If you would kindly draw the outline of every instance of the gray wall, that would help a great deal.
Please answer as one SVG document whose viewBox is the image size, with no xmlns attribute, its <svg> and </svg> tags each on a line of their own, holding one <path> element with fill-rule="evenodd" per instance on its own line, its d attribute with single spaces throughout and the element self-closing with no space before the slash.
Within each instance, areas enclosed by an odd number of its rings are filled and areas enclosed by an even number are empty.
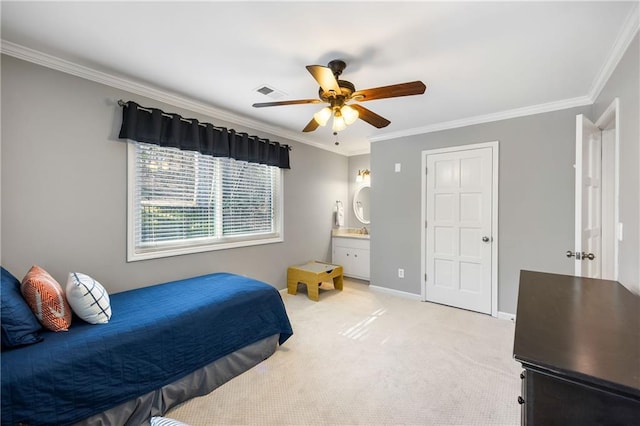
<svg viewBox="0 0 640 426">
<path fill-rule="evenodd" d="M 495 141 L 499 141 L 499 214 L 498 311 L 515 314 L 517 297 L 519 270 L 525 269 L 568 274 L 573 273 L 573 263 L 565 257 L 565 252 L 573 246 L 575 119 L 576 114 L 589 113 L 590 107 L 583 107 L 449 130 L 371 143 L 371 162 L 375 175 L 375 188 L 372 194 L 372 221 L 375 225 L 371 238 L 371 284 L 414 294 L 421 293 L 421 154 L 423 150 Z M 405 279 L 398 278 L 396 272 L 399 267 L 405 269 Z M 394 163 L 401 163 L 401 173 L 394 173 Z"/>
<path fill-rule="evenodd" d="M 640 46 L 639 38 L 637 34 L 594 104 L 592 110 L 592 119 L 597 120 L 617 96 L 620 103 L 619 107 L 620 173 L 620 199 L 619 214 L 620 220 L 624 225 L 624 238 L 619 244 L 619 281 L 633 291 L 640 294 L 640 111 Z"/>
<path fill-rule="evenodd" d="M 1 263 L 20 279 L 34 263 L 42 266 L 62 283 L 66 283 L 67 274 L 72 271 L 83 272 L 97 278 L 111 293 L 216 271 L 228 271 L 261 279 L 279 288 L 286 287 L 286 267 L 313 259 L 330 261 L 331 257 L 330 237 L 335 200 L 348 198 L 348 159 L 340 155 L 196 114 L 182 109 L 3 55 L 2 64 L 1 231 Z M 122 110 L 115 103 L 118 99 L 133 100 L 144 106 L 151 106 L 291 144 L 291 170 L 284 171 L 284 243 L 224 250 L 130 263 L 126 263 L 126 219 L 127 205 L 126 142 L 117 139 Z"/>
<path fill-rule="evenodd" d="M 345 207 L 348 211 L 346 227 L 357 228 L 365 227 L 370 228 L 371 224 L 365 224 L 358 220 L 354 212 L 353 205 L 353 199 L 355 192 L 362 184 L 355 181 L 359 170 L 370 169 L 370 154 L 361 154 L 363 155 L 350 156 L 348 159 L 348 178 L 349 194 L 348 201 Z"/>
<path fill-rule="evenodd" d="M 376 224 L 371 239 L 371 284 L 420 295 L 421 240 L 421 154 L 423 150 L 499 140 L 500 145 L 499 174 L 499 216 L 498 311 L 515 314 L 517 297 L 519 270 L 526 269 L 573 275 L 573 263 L 564 256 L 565 251 L 574 247 L 574 193 L 575 115 L 582 113 L 595 121 L 616 97 L 620 98 L 620 220 L 624 225 L 624 239 L 620 244 L 619 281 L 632 290 L 640 293 L 640 109 L 640 45 L 637 35 L 593 105 L 497 122 L 373 143 L 371 149 L 371 164 L 375 174 L 375 187 L 372 193 L 372 223 Z M 405 268 L 405 279 L 399 279 L 396 275 L 397 268 Z M 402 164 L 402 173 L 394 173 L 394 165 L 397 161 Z"/>
<path fill-rule="evenodd" d="M 550 113 L 373 143 L 370 154 L 348 158 L 292 141 L 254 131 L 3 55 L 2 59 L 1 234 L 1 263 L 19 277 L 33 264 L 40 264 L 62 282 L 69 271 L 80 271 L 94 276 L 113 292 L 215 271 L 230 271 L 258 278 L 284 289 L 287 266 L 311 259 L 331 260 L 330 236 L 336 199 L 345 202 L 347 226 L 362 226 L 354 217 L 351 205 L 358 168 L 372 169 L 371 284 L 414 294 L 420 294 L 420 271 L 421 151 L 430 149 L 499 140 L 500 144 L 499 233 L 499 311 L 515 313 L 519 269 L 528 269 L 571 274 L 574 266 L 563 255 L 573 244 L 573 209 L 575 114 L 584 113 L 595 121 L 615 97 L 620 97 L 621 179 L 620 218 L 625 227 L 625 237 L 620 246 L 620 282 L 640 291 L 640 226 L 639 71 L 639 43 L 636 37 L 594 105 Z M 211 252 L 130 263 L 126 263 L 126 143 L 117 139 L 121 111 L 114 101 L 122 98 L 292 144 L 292 170 L 284 171 L 285 239 L 283 243 Z M 405 279 L 396 278 L 397 268 L 405 268 Z M 402 163 L 402 173 L 394 173 L 394 163 Z"/>
</svg>

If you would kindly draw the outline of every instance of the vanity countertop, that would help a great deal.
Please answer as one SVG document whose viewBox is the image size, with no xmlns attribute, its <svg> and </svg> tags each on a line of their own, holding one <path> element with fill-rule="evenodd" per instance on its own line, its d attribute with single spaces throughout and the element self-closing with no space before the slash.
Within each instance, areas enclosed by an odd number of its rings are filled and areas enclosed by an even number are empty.
<svg viewBox="0 0 640 426">
<path fill-rule="evenodd" d="M 342 228 L 338 229 L 332 229 L 332 237 L 349 238 L 360 239 L 364 239 L 369 240 L 370 236 L 368 232 L 365 234 L 361 228 Z"/>
</svg>

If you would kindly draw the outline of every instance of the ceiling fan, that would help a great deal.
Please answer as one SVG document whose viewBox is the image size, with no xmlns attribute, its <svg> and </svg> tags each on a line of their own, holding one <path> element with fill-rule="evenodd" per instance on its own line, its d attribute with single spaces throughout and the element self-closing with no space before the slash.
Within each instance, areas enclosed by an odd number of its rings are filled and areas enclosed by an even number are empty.
<svg viewBox="0 0 640 426">
<path fill-rule="evenodd" d="M 324 126 L 333 115 L 334 119 L 332 128 L 334 132 L 343 130 L 359 118 L 377 128 L 383 128 L 390 124 L 389 120 L 358 104 L 349 102 L 361 102 L 379 99 L 423 94 L 427 88 L 423 82 L 417 81 L 361 90 L 356 90 L 354 85 L 348 81 L 338 79 L 342 72 L 346 68 L 346 64 L 343 60 L 337 59 L 329 62 L 327 67 L 318 65 L 307 65 L 307 69 L 320 86 L 319 91 L 319 99 L 306 99 L 257 103 L 252 104 L 255 108 L 289 105 L 326 103 L 330 105 L 316 113 L 303 130 L 303 132 L 310 132 L 315 130 L 320 126 Z"/>
</svg>

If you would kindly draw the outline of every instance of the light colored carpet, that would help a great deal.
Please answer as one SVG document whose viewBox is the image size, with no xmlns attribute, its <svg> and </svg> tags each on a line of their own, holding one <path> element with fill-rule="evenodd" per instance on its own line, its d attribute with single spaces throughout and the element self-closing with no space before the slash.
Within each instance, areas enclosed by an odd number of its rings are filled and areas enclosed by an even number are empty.
<svg viewBox="0 0 640 426">
<path fill-rule="evenodd" d="M 165 416 L 193 425 L 519 425 L 520 408 L 516 400 L 520 392 L 519 365 L 512 358 L 514 324 L 510 321 L 430 303 L 420 302 L 370 290 L 366 283 L 346 280 L 344 292 L 335 291 L 330 284 L 323 284 L 319 302 L 310 301 L 302 284 L 296 296 L 282 294 L 295 334 L 267 360 L 205 396 L 188 401 L 168 412 Z"/>
</svg>

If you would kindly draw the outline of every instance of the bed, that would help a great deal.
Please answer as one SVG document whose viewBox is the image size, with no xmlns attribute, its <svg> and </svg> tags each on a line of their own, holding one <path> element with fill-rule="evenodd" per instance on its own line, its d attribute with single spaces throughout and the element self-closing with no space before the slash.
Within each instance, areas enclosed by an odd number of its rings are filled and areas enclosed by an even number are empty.
<svg viewBox="0 0 640 426">
<path fill-rule="evenodd" d="M 3 425 L 26 424 L 30 425 L 103 424 L 134 425 L 146 424 L 151 416 L 160 416 L 174 406 L 192 397 L 205 394 L 268 357 L 293 334 L 279 291 L 267 284 L 247 277 L 226 273 L 217 273 L 152 286 L 111 295 L 112 317 L 108 324 L 91 325 L 75 318 L 68 332 L 43 332 L 44 339 L 40 343 L 3 351 L 1 361 L 1 420 Z"/>
</svg>

